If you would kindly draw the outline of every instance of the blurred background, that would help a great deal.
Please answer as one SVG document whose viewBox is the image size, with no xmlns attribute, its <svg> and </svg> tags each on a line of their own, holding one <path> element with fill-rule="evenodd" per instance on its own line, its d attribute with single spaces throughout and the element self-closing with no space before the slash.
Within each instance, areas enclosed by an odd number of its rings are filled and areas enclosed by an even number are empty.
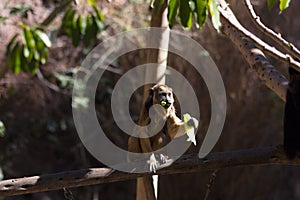
<svg viewBox="0 0 300 200">
<path fill-rule="evenodd" d="M 0 120 L 4 123 L 6 130 L 0 139 L 0 178 L 6 179 L 94 167 L 104 166 L 88 153 L 78 137 L 73 121 L 71 103 L 73 75 L 89 51 L 107 37 L 126 30 L 149 26 L 150 17 L 149 4 L 141 0 L 114 0 L 108 1 L 98 0 L 97 4 L 105 17 L 104 28 L 90 47 L 74 46 L 69 38 L 56 32 L 63 14 L 48 26 L 52 46 L 49 51 L 48 62 L 40 67 L 37 75 L 23 72 L 16 74 L 9 70 L 2 74 L 0 81 Z M 188 31 L 177 25 L 174 29 L 188 35 L 197 41 L 207 50 L 219 69 L 224 81 L 227 95 L 227 117 L 221 137 L 213 151 L 227 151 L 283 144 L 282 122 L 284 103 L 259 81 L 229 39 L 214 30 L 209 20 L 200 31 L 195 26 Z M 300 184 L 299 167 L 278 165 L 251 166 L 218 170 L 210 195 L 210 199 L 300 199 Z M 128 136 L 120 131 L 114 122 L 110 110 L 110 95 L 117 80 L 129 69 L 145 62 L 145 51 L 135 51 L 122 56 L 111 66 L 112 70 L 106 72 L 100 81 L 96 95 L 96 108 L 101 126 L 110 133 L 108 137 L 117 145 L 126 149 Z M 29 18 L 25 19 L 18 15 L 11 16 L 12 22 L 0 22 L 0 68 L 7 69 L 5 52 L 7 45 L 14 34 L 23 31 L 14 23 L 20 21 L 27 24 L 41 23 L 61 1 L 53 0 L 49 1 L 37 0 L 2 0 L 0 4 L 0 14 L 9 17 L 10 8 L 18 4 L 28 5 L 35 11 L 27 13 Z M 160 199 L 203 199 L 206 191 L 206 187 L 212 172 L 206 171 L 200 173 L 167 175 L 160 177 Z M 289 8 L 279 15 L 279 9 L 268 10 L 266 1 L 251 1 L 262 21 L 299 47 L 300 13 L 300 1 L 292 0 Z M 201 142 L 209 123 L 210 111 L 210 102 L 207 89 L 202 79 L 185 60 L 171 53 L 168 58 L 168 65 L 174 67 L 188 79 L 195 90 L 200 103 L 201 123 L 197 140 Z M 75 199 L 135 199 L 135 180 L 76 188 L 71 189 Z M 7 200 L 32 199 L 36 200 L 65 199 L 63 190 L 1 198 Z M 228 0 L 232 9 L 243 25 L 258 34 L 258 32 L 250 21 L 242 1 Z M 142 105 L 142 90 L 138 90 L 132 99 L 133 105 Z M 283 74 L 287 75 L 287 66 L 270 58 L 270 60 Z M 130 106 L 132 118 L 136 120 L 139 114 L 139 106 Z M 77 8 L 80 12 L 85 12 L 85 6 L 83 1 Z M 189 147 L 188 153 L 197 152 L 199 147 Z"/>
</svg>

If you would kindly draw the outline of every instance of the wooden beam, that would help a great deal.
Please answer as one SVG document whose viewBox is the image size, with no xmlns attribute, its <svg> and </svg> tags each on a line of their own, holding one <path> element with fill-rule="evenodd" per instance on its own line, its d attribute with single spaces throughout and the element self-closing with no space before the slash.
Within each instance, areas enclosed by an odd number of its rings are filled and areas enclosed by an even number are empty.
<svg viewBox="0 0 300 200">
<path fill-rule="evenodd" d="M 69 171 L 52 174 L 12 179 L 0 181 L 0 196 L 10 196 L 31 193 L 41 192 L 66 188 L 84 186 L 135 179 L 139 177 L 153 175 L 148 173 L 137 174 L 135 173 L 127 173 L 119 171 L 116 171 L 110 168 L 91 168 L 81 170 Z M 171 163 L 167 163 L 169 166 L 158 170 L 156 174 L 162 175 L 169 174 L 198 172 L 206 170 L 213 170 L 234 167 L 275 164 L 292 165 L 300 166 L 300 161 L 299 157 L 293 160 L 289 160 L 285 155 L 282 147 L 261 147 L 263 148 L 258 148 L 234 151 L 211 153 L 203 159 L 199 159 L 198 154 L 192 154 L 184 155 L 171 165 Z M 145 165 L 145 161 L 133 163 L 133 166 L 138 166 Z"/>
</svg>

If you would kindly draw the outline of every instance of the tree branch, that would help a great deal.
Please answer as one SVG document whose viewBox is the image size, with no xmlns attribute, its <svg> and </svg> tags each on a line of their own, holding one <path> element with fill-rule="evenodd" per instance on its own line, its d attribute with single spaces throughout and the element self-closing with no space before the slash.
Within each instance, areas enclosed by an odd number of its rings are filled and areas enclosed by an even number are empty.
<svg viewBox="0 0 300 200">
<path fill-rule="evenodd" d="M 300 52 L 292 43 L 285 40 L 281 35 L 282 34 L 277 33 L 263 24 L 261 21 L 259 16 L 257 16 L 252 5 L 250 0 L 244 0 L 244 4 L 246 5 L 248 13 L 249 13 L 251 19 L 257 28 L 263 33 L 269 37 L 274 41 L 282 48 L 286 50 L 291 55 L 299 60 L 300 60 Z"/>
<path fill-rule="evenodd" d="M 290 55 L 286 54 L 284 54 L 280 51 L 274 47 L 271 47 L 270 45 L 263 41 L 245 28 L 244 28 L 236 18 L 234 14 L 228 6 L 228 5 L 225 0 L 219 0 L 220 3 L 219 10 L 223 19 L 224 19 L 232 26 L 237 30 L 239 31 L 239 33 L 251 41 L 255 44 L 261 49 L 265 51 L 271 56 L 287 64 L 292 67 L 296 70 L 300 72 L 300 63 L 293 59 Z"/>
<path fill-rule="evenodd" d="M 209 199 L 209 195 L 211 194 L 212 187 L 214 183 L 218 170 L 219 169 L 217 169 L 213 171 L 209 180 L 208 185 L 207 183 L 207 188 L 204 198 L 204 200 L 208 200 Z"/>
<path fill-rule="evenodd" d="M 46 27 L 47 26 L 55 19 L 57 15 L 61 13 L 72 1 L 73 0 L 64 0 L 59 6 L 54 9 L 51 13 L 41 24 L 41 25 Z"/>
<path fill-rule="evenodd" d="M 119 171 L 116 171 L 110 168 L 91 168 L 82 170 L 62 172 L 54 174 L 50 174 L 14 179 L 0 181 L 0 196 L 8 196 L 47 191 L 65 188 L 84 186 L 112 182 L 134 179 L 152 174 L 146 173 L 139 174 L 135 173 L 127 173 Z M 284 164 L 285 165 L 295 165 L 300 166 L 300 161 L 299 157 L 293 160 L 289 160 L 285 155 L 282 147 L 261 147 L 263 148 L 258 148 L 243 150 L 215 153 L 211 153 L 206 157 L 202 159 L 199 159 L 198 154 L 194 154 L 184 155 L 170 166 L 157 171 L 157 174 L 162 175 L 166 174 L 187 173 L 197 172 L 207 170 L 213 170 L 233 167 L 237 167 L 253 165 Z M 141 162 L 133 163 L 133 166 L 140 165 Z M 143 166 L 147 162 L 143 161 Z"/>
<path fill-rule="evenodd" d="M 248 63 L 251 69 L 255 71 L 260 79 L 262 80 L 264 84 L 277 94 L 281 99 L 285 101 L 288 81 L 274 66 L 269 63 L 264 54 L 261 50 L 257 48 L 250 42 L 246 38 L 242 36 L 240 30 L 236 29 L 235 25 L 239 22 L 232 23 L 232 21 L 237 21 L 234 16 L 232 12 L 230 12 L 230 18 L 232 18 L 230 22 L 228 13 L 230 9 L 228 7 L 226 12 L 224 9 L 219 9 L 223 11 L 221 13 L 222 31 L 238 48 Z"/>
<path fill-rule="evenodd" d="M 46 86 L 52 90 L 59 93 L 62 93 L 59 87 L 56 85 L 45 79 L 42 73 L 39 68 L 36 70 L 36 75 L 39 80 Z"/>
<path fill-rule="evenodd" d="M 155 83 L 165 84 L 166 80 L 166 73 L 167 65 L 168 51 L 170 32 L 168 18 L 168 0 L 154 0 L 154 7 L 152 10 L 151 16 L 150 27 L 156 27 L 160 28 L 161 32 L 153 35 L 149 38 L 152 44 L 156 44 L 160 48 L 154 49 L 148 49 L 146 63 L 151 64 L 149 63 L 155 64 L 146 68 L 145 75 L 145 83 L 155 81 Z M 157 176 L 153 177 L 145 177 L 137 179 L 136 196 L 136 200 L 157 200 L 158 188 L 158 177 Z M 148 98 L 150 86 L 148 83 L 144 87 L 144 102 Z M 144 118 L 144 112 L 145 107 L 144 106 L 140 113 L 139 122 L 139 126 L 141 122 L 140 120 Z M 148 141 L 150 145 L 150 140 L 148 140 Z"/>
</svg>

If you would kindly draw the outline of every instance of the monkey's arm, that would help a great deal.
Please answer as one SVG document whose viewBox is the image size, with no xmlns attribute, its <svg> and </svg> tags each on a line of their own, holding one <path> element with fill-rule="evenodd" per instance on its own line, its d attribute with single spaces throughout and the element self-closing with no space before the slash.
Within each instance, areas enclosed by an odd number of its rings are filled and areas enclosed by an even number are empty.
<svg viewBox="0 0 300 200">
<path fill-rule="evenodd" d="M 167 124 L 168 132 L 169 136 L 173 139 L 174 138 L 179 137 L 185 134 L 186 133 L 185 129 L 184 122 L 179 119 L 176 115 L 171 115 L 167 120 Z"/>
<path fill-rule="evenodd" d="M 167 118 L 168 133 L 169 135 L 172 139 L 175 138 L 185 135 L 187 132 L 186 128 L 185 123 L 174 114 L 175 115 L 170 115 L 168 119 Z M 187 122 L 189 126 L 194 126 L 194 128 L 198 128 L 196 127 L 197 125 L 193 121 L 197 119 L 192 118 Z"/>
</svg>

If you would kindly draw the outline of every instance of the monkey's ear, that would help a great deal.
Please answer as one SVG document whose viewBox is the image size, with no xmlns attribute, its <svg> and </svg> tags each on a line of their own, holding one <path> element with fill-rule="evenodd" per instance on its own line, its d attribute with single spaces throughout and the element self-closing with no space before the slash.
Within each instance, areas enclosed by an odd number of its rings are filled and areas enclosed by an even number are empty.
<svg viewBox="0 0 300 200">
<path fill-rule="evenodd" d="M 169 87 L 170 92 L 172 92 L 172 96 L 175 97 L 173 89 Z"/>
<path fill-rule="evenodd" d="M 152 105 L 153 105 L 153 100 L 154 90 L 155 89 L 151 88 L 150 87 L 148 96 L 145 102 L 145 106 L 147 110 L 147 112 Z"/>
<path fill-rule="evenodd" d="M 154 92 L 154 88 L 153 87 L 148 90 L 149 94 L 149 96 L 152 96 L 153 98 Z"/>
</svg>

